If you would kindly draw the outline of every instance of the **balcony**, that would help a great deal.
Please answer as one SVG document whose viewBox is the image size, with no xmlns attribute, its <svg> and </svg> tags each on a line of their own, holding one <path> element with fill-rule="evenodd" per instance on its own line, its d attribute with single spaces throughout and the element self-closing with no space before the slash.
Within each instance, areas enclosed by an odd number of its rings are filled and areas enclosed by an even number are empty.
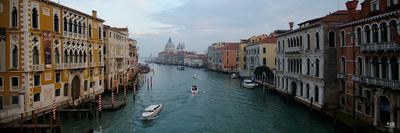
<svg viewBox="0 0 400 133">
<path fill-rule="evenodd" d="M 338 73 L 337 74 L 337 79 L 340 79 L 345 80 L 346 78 L 346 73 L 340 73 L 342 72 Z"/>
<path fill-rule="evenodd" d="M 18 87 L 19 88 L 20 87 L 16 86 L 11 86 L 11 90 L 9 91 L 19 91 Z"/>
<path fill-rule="evenodd" d="M 352 75 L 352 78 L 353 82 L 360 82 L 361 81 L 359 75 Z"/>
<path fill-rule="evenodd" d="M 95 62 L 91 62 L 89 65 L 89 67 L 96 67 L 96 63 Z"/>
<path fill-rule="evenodd" d="M 64 64 L 55 64 L 55 69 L 64 69 Z"/>
<path fill-rule="evenodd" d="M 68 63 L 64 63 L 63 66 L 64 69 L 68 69 L 69 68 L 69 64 Z"/>
<path fill-rule="evenodd" d="M 43 71 L 44 69 L 44 65 L 42 64 L 34 64 L 33 66 L 32 64 L 33 71 Z"/>
<path fill-rule="evenodd" d="M 104 66 L 104 61 L 99 63 L 101 64 L 98 66 Z"/>
<path fill-rule="evenodd" d="M 292 47 L 286 48 L 284 52 L 287 53 L 301 53 L 303 50 L 303 46 L 295 46 L 297 47 Z"/>
<path fill-rule="evenodd" d="M 400 47 L 394 42 L 381 42 L 377 43 L 373 43 L 363 44 L 360 46 L 360 51 L 367 51 L 365 52 L 374 51 L 381 51 L 396 50 L 394 51 L 400 50 Z"/>
<path fill-rule="evenodd" d="M 392 80 L 379 78 L 363 76 L 361 76 L 361 83 L 373 86 L 381 87 L 386 88 L 390 88 L 394 90 L 400 90 L 400 81 L 396 80 Z"/>
</svg>

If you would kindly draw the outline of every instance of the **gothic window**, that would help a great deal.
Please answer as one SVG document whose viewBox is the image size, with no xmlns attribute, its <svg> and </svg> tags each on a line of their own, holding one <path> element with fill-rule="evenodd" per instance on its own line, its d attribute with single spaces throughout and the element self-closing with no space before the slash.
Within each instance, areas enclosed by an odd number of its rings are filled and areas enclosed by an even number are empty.
<svg viewBox="0 0 400 133">
<path fill-rule="evenodd" d="M 358 74 L 361 75 L 363 74 L 363 68 L 362 63 L 362 59 L 360 56 L 357 60 L 357 66 Z"/>
<path fill-rule="evenodd" d="M 38 65 L 39 63 L 39 55 L 37 47 L 35 46 L 33 49 L 33 63 L 34 65 Z"/>
<path fill-rule="evenodd" d="M 18 11 L 16 7 L 14 5 L 12 12 L 12 27 L 17 27 L 18 19 Z"/>
<path fill-rule="evenodd" d="M 397 26 L 396 23 L 398 23 L 394 20 L 393 20 L 389 22 L 389 30 L 388 35 L 389 33 L 388 38 L 389 36 L 389 41 L 393 41 L 393 37 L 392 39 L 393 35 L 393 31 L 397 29 L 396 26 Z"/>
<path fill-rule="evenodd" d="M 311 41 L 310 38 L 310 34 L 307 34 L 307 50 L 310 50 L 311 45 L 310 42 Z"/>
<path fill-rule="evenodd" d="M 329 31 L 329 47 L 335 47 L 335 34 L 332 30 L 330 33 Z"/>
<path fill-rule="evenodd" d="M 371 61 L 370 57 L 367 56 L 365 60 L 366 74 L 366 76 L 372 76 L 371 72 L 372 72 L 371 68 L 372 64 L 371 66 Z"/>
<path fill-rule="evenodd" d="M 372 25 L 372 30 L 373 32 L 372 33 L 373 35 L 372 36 L 374 37 L 372 38 L 374 43 L 377 43 L 379 41 L 379 37 L 378 26 L 379 25 L 376 24 Z"/>
<path fill-rule="evenodd" d="M 345 32 L 342 30 L 340 33 L 340 39 L 341 41 L 340 40 L 341 46 L 345 46 Z"/>
<path fill-rule="evenodd" d="M 364 31 L 365 33 L 364 34 L 365 42 L 367 43 L 371 43 L 371 33 L 370 26 L 366 25 L 368 26 L 365 26 Z"/>
<path fill-rule="evenodd" d="M 361 45 L 362 43 L 361 39 L 362 41 L 362 32 L 360 26 L 359 29 L 358 27 L 356 33 L 357 35 L 356 34 L 357 38 L 356 36 L 357 41 L 357 45 Z"/>
<path fill-rule="evenodd" d="M 345 57 L 342 57 L 341 60 L 341 71 L 342 73 L 346 73 L 346 61 Z"/>
<path fill-rule="evenodd" d="M 398 61 L 396 57 L 392 57 L 390 60 L 390 67 L 391 65 L 390 69 L 391 67 L 390 73 L 392 74 L 391 77 L 392 80 L 399 80 L 399 64 L 397 63 Z"/>
<path fill-rule="evenodd" d="M 381 42 L 387 42 L 388 40 L 388 35 L 387 24 L 384 22 L 380 24 L 381 39 Z"/>
<path fill-rule="evenodd" d="M 101 56 L 102 58 L 101 53 L 101 52 L 99 50 L 99 62 L 101 62 L 101 58 L 102 60 Z"/>
<path fill-rule="evenodd" d="M 99 29 L 99 34 L 98 35 L 100 40 L 102 36 L 101 35 L 101 27 L 97 28 Z"/>
<path fill-rule="evenodd" d="M 57 14 L 55 14 L 54 17 L 54 30 L 55 32 L 59 32 L 59 19 Z"/>
<path fill-rule="evenodd" d="M 388 78 L 388 74 L 389 74 L 387 70 L 388 68 L 387 59 L 384 55 L 381 59 L 381 71 L 382 77 L 380 78 L 387 79 Z"/>
<path fill-rule="evenodd" d="M 380 73 L 379 68 L 379 61 L 378 57 L 375 56 L 373 59 L 372 65 L 373 71 L 373 75 L 374 73 L 373 77 L 379 78 Z"/>
<path fill-rule="evenodd" d="M 38 26 L 38 12 L 36 8 L 33 8 L 32 11 L 32 28 L 36 28 L 37 30 Z"/>
<path fill-rule="evenodd" d="M 89 53 L 89 62 L 92 62 L 93 61 L 92 57 L 93 59 L 92 52 L 91 50 Z"/>
<path fill-rule="evenodd" d="M 316 66 L 315 64 L 316 69 L 315 72 L 316 70 L 315 76 L 318 77 L 319 77 L 319 61 L 320 60 L 316 59 Z"/>
<path fill-rule="evenodd" d="M 305 92 L 306 96 L 304 97 L 309 98 L 309 93 L 310 95 L 309 88 L 309 84 L 306 84 L 306 94 Z"/>
<path fill-rule="evenodd" d="M 73 32 L 76 33 L 77 33 L 77 24 L 76 19 L 73 24 Z"/>
<path fill-rule="evenodd" d="M 82 52 L 80 50 L 79 55 L 79 63 L 82 63 Z"/>
<path fill-rule="evenodd" d="M 64 52 L 64 63 L 68 63 L 68 53 L 66 49 Z"/>
<path fill-rule="evenodd" d="M 56 64 L 60 64 L 60 56 L 58 48 L 55 48 L 55 62 Z"/>
<path fill-rule="evenodd" d="M 80 22 L 78 25 L 78 34 L 81 34 L 82 32 L 82 26 Z"/>
<path fill-rule="evenodd" d="M 73 54 L 72 49 L 69 53 L 69 63 L 73 63 Z"/>
<path fill-rule="evenodd" d="M 302 46 L 302 36 L 300 36 L 300 46 Z"/>
<path fill-rule="evenodd" d="M 89 27 L 88 31 L 89 29 L 88 33 L 89 31 L 89 37 L 92 38 L 92 30 L 91 25 L 90 23 L 88 29 Z"/>
<path fill-rule="evenodd" d="M 285 42 L 286 41 L 282 40 L 282 51 L 284 51 L 285 47 Z"/>
<path fill-rule="evenodd" d="M 71 19 L 69 19 L 68 27 L 68 31 L 71 32 L 72 32 L 73 27 L 73 23 Z"/>
<path fill-rule="evenodd" d="M 307 59 L 307 75 L 310 75 L 310 66 L 311 68 L 310 62 L 311 64 L 310 59 Z"/>
<path fill-rule="evenodd" d="M 319 89 L 316 85 L 315 87 L 314 96 L 315 103 L 316 101 L 318 104 L 319 100 Z"/>
<path fill-rule="evenodd" d="M 14 49 L 12 51 L 12 68 L 17 68 L 18 66 L 18 50 L 17 46 L 14 46 Z"/>
<path fill-rule="evenodd" d="M 82 30 L 82 34 L 86 34 L 85 31 L 86 31 L 86 27 L 85 23 L 83 23 Z"/>
<path fill-rule="evenodd" d="M 316 49 L 319 49 L 320 47 L 320 40 L 319 33 L 318 31 L 315 35 L 316 39 Z"/>
<path fill-rule="evenodd" d="M 64 26 L 63 24 L 64 30 L 65 31 L 69 30 L 68 29 L 68 22 L 66 17 L 65 16 L 63 20 L 64 22 Z"/>
<path fill-rule="evenodd" d="M 87 59 L 86 54 L 86 52 L 84 52 L 83 57 L 84 55 L 83 60 L 83 62 L 86 63 L 86 57 Z"/>
<path fill-rule="evenodd" d="M 74 63 L 77 63 L 78 61 L 78 54 L 76 50 L 74 53 Z"/>
</svg>

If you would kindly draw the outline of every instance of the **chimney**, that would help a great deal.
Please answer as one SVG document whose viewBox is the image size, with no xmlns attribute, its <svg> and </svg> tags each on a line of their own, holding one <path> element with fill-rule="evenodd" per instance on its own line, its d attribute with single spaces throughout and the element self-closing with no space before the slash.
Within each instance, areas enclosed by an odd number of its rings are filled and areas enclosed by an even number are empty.
<svg viewBox="0 0 400 133">
<path fill-rule="evenodd" d="M 293 28 L 294 22 L 289 22 L 290 30 L 294 29 Z"/>
<path fill-rule="evenodd" d="M 92 11 L 92 16 L 97 18 L 97 11 L 93 10 Z"/>
<path fill-rule="evenodd" d="M 346 6 L 348 11 L 349 11 L 349 21 L 354 21 L 355 19 L 355 12 L 356 14 L 355 9 L 357 8 L 358 2 L 357 0 L 352 0 L 354 1 L 350 1 L 346 2 Z"/>
</svg>

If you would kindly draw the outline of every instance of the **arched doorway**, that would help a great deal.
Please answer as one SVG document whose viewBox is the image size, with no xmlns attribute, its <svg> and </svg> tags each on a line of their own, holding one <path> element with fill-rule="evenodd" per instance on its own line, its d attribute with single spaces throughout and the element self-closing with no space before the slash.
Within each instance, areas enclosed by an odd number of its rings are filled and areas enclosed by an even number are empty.
<svg viewBox="0 0 400 133">
<path fill-rule="evenodd" d="M 295 82 L 293 80 L 291 84 L 292 87 L 290 88 L 292 88 L 291 93 L 292 91 L 291 95 L 296 95 L 297 90 L 297 86 Z"/>
<path fill-rule="evenodd" d="M 380 122 L 385 123 L 390 122 L 390 103 L 389 98 L 388 100 L 385 96 L 381 96 L 377 99 L 379 100 L 378 104 L 379 102 L 379 118 Z"/>
<path fill-rule="evenodd" d="M 71 93 L 73 98 L 78 99 L 80 95 L 80 87 L 81 89 L 80 85 L 80 81 L 78 77 L 76 76 L 75 76 L 72 81 L 71 86 L 72 84 L 71 89 Z"/>
</svg>

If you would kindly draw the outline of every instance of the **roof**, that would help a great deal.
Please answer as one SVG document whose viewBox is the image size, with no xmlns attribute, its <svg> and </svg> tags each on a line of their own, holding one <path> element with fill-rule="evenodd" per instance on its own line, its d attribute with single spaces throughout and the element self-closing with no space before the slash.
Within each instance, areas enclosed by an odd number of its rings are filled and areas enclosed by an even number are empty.
<svg viewBox="0 0 400 133">
<path fill-rule="evenodd" d="M 276 43 L 277 41 L 276 36 L 270 36 L 268 37 L 263 39 L 257 42 L 258 43 Z"/>
<path fill-rule="evenodd" d="M 63 8 L 69 11 L 76 13 L 82 14 L 89 18 L 97 20 L 103 22 L 104 22 L 106 21 L 97 17 L 95 17 L 93 16 L 82 12 L 69 7 L 58 3 L 54 2 L 50 0 L 42 0 L 42 1 L 51 5 L 52 5 Z"/>
<path fill-rule="evenodd" d="M 239 50 L 239 43 L 225 43 L 229 45 L 226 46 L 221 48 L 215 49 L 218 50 Z"/>
<path fill-rule="evenodd" d="M 129 38 L 129 41 L 136 41 L 136 40 Z"/>
</svg>

